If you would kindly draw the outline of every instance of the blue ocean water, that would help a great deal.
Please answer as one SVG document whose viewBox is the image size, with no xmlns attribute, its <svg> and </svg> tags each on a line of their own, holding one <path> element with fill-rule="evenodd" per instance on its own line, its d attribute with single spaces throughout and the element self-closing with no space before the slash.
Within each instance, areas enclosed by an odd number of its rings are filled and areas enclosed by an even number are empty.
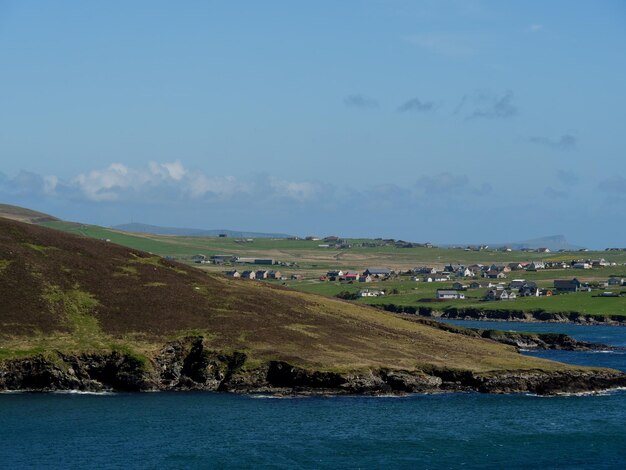
<svg viewBox="0 0 626 470">
<path fill-rule="evenodd" d="M 579 365 L 588 366 L 606 367 L 626 371 L 626 328 L 621 326 L 583 325 L 563 323 L 534 323 L 489 321 L 441 320 L 449 323 L 470 328 L 492 329 L 542 333 L 549 332 L 566 334 L 578 340 L 605 344 L 616 347 L 625 348 L 624 350 L 602 351 L 530 351 L 523 354 Z"/>
<path fill-rule="evenodd" d="M 0 468 L 382 468 L 623 468 L 626 464 L 626 391 L 613 392 L 583 396 L 539 397 L 521 394 L 509 395 L 487 395 L 468 393 L 390 397 L 317 397 L 284 399 L 205 393 L 158 393 L 91 395 L 75 394 L 0 394 Z M 623 345 L 626 329 L 615 327 L 596 327 L 553 324 L 514 324 L 497 322 L 495 328 L 527 330 L 537 328 L 566 332 L 577 338 Z M 610 353 L 588 354 L 601 364 Z M 477 326 L 488 327 L 486 321 Z"/>
</svg>

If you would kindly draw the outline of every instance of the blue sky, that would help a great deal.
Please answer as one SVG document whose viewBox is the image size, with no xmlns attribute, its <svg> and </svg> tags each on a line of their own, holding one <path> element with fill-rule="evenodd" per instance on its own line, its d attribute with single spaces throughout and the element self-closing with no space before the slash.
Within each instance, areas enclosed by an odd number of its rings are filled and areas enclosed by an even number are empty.
<svg viewBox="0 0 626 470">
<path fill-rule="evenodd" d="M 507 242 L 554 234 L 565 234 L 571 242 L 592 247 L 626 246 L 626 146 L 623 135 L 626 128 L 626 4 L 622 1 L 374 1 L 160 2 L 0 1 L 0 201 L 31 207 L 71 220 L 110 225 L 133 221 L 165 225 L 346 236 L 380 236 L 441 243 Z"/>
</svg>

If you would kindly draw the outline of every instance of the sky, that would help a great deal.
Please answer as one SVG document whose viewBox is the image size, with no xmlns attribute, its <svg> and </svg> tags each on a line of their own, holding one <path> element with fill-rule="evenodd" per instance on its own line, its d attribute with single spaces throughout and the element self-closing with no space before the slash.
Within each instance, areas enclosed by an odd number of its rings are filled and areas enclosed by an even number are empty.
<svg viewBox="0 0 626 470">
<path fill-rule="evenodd" d="M 626 3 L 622 0 L 541 1 L 363 0 L 300 2 L 286 1 L 60 1 L 0 0 L 0 201 L 40 210 L 64 219 L 110 226 L 132 221 L 167 226 L 275 232 L 303 235 L 394 238 L 433 243 L 504 243 L 563 233 L 571 243 L 592 248 L 626 247 Z"/>
</svg>

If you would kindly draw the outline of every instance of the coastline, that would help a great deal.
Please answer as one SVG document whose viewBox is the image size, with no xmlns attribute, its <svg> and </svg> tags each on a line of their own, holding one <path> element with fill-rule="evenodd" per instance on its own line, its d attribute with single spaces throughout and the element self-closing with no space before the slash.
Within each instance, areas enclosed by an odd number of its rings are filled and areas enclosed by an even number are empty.
<svg viewBox="0 0 626 470">
<path fill-rule="evenodd" d="M 66 391 L 93 392 L 120 391 L 129 392 L 170 391 L 194 391 L 227 392 L 241 394 L 304 395 L 382 395 L 453 392 L 508 393 L 530 393 L 540 395 L 593 392 L 626 387 L 626 374 L 617 370 L 569 366 L 564 364 L 562 369 L 550 370 L 535 369 L 517 370 L 476 371 L 425 366 L 414 370 L 397 370 L 386 368 L 341 372 L 306 369 L 281 361 L 269 361 L 260 365 L 250 366 L 244 353 L 238 352 L 227 354 L 205 349 L 202 337 L 189 337 L 166 344 L 157 356 L 148 361 L 117 352 L 68 355 L 59 353 L 53 358 L 40 355 L 28 358 L 5 360 L 0 366 L 0 391 L 34 391 L 43 392 Z"/>
<path fill-rule="evenodd" d="M 418 307 L 406 306 L 391 304 L 384 304 L 379 306 L 383 310 L 395 313 L 404 313 L 426 318 L 440 318 L 462 320 L 475 320 L 529 322 L 546 323 L 565 323 L 589 325 L 622 326 L 626 326 L 626 316 L 614 315 L 608 315 L 604 316 L 585 314 L 578 312 L 549 312 L 542 310 L 529 311 L 498 309 L 486 310 L 475 308 L 461 308 L 453 307 L 440 310 L 422 306 Z"/>
</svg>

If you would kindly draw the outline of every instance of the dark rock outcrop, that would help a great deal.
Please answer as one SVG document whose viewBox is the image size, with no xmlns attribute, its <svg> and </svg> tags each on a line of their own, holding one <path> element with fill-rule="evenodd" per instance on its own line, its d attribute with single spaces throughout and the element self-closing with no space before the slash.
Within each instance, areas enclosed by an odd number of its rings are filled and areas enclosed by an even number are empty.
<svg viewBox="0 0 626 470">
<path fill-rule="evenodd" d="M 428 368 L 413 370 L 374 369 L 347 373 L 304 369 L 283 361 L 270 361 L 261 365 L 249 366 L 245 353 L 237 352 L 226 354 L 209 349 L 202 337 L 189 337 L 166 344 L 151 361 L 119 352 L 68 355 L 59 353 L 0 362 L 0 390 L 56 391 L 61 390 L 103 391 L 186 390 L 221 391 L 244 393 L 310 394 L 353 394 L 428 393 L 446 391 L 475 391 L 487 393 L 527 392 L 541 394 L 590 391 L 626 386 L 626 374 L 608 369 L 566 369 L 559 371 L 507 371 L 485 374 L 462 370 Z"/>
</svg>

